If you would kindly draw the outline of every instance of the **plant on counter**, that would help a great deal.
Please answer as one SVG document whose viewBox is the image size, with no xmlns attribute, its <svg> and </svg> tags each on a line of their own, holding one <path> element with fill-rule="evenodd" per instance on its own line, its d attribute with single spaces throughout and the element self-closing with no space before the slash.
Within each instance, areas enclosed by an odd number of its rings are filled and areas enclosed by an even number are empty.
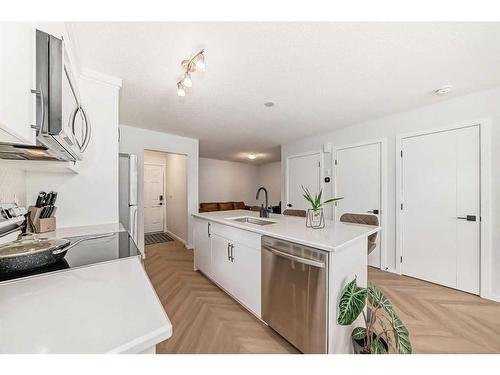
<svg viewBox="0 0 500 375">
<path fill-rule="evenodd" d="M 373 285 L 369 285 L 367 288 L 357 287 L 356 278 L 342 288 L 339 305 L 337 322 L 341 325 L 346 326 L 353 324 L 360 314 L 363 316 L 365 327 L 356 327 L 352 332 L 351 336 L 355 353 L 360 354 L 386 354 L 390 353 L 405 354 L 411 354 L 412 350 L 408 330 L 396 313 L 391 303 L 379 289 Z"/>
<path fill-rule="evenodd" d="M 303 186 L 301 186 L 304 193 L 303 195 L 306 200 L 311 204 L 311 209 L 308 210 L 306 222 L 306 226 L 316 229 L 323 228 L 325 224 L 324 222 L 323 207 L 321 206 L 331 203 L 333 203 L 339 200 L 343 199 L 343 197 L 339 198 L 332 198 L 325 201 L 321 202 L 322 194 L 322 190 L 320 189 L 319 193 L 313 196 L 308 189 Z"/>
</svg>

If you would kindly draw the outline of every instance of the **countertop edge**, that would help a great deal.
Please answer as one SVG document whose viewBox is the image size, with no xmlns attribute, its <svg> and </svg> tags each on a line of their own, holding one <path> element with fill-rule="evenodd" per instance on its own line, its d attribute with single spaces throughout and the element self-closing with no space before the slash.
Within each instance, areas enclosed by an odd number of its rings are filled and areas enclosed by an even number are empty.
<svg viewBox="0 0 500 375">
<path fill-rule="evenodd" d="M 345 225 L 350 225 L 372 228 L 367 232 L 357 236 L 337 246 L 326 246 L 321 244 L 310 242 L 306 240 L 302 240 L 298 238 L 294 238 L 289 236 L 272 233 L 269 233 L 257 227 L 252 227 L 225 219 L 208 217 L 202 213 L 192 213 L 191 216 L 201 219 L 225 225 L 255 233 L 283 240 L 294 242 L 299 244 L 316 248 L 322 250 L 332 252 L 336 252 L 347 246 L 349 244 L 361 238 L 364 238 L 381 230 L 381 226 L 373 226 L 349 223 L 342 223 Z M 268 219 L 272 221 L 272 217 Z"/>
</svg>

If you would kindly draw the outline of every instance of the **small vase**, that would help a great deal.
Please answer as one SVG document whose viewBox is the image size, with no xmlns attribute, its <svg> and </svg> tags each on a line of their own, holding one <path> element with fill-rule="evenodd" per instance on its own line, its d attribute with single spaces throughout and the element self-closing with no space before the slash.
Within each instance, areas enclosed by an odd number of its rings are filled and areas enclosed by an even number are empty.
<svg viewBox="0 0 500 375">
<path fill-rule="evenodd" d="M 306 222 L 306 226 L 311 228 L 316 229 L 324 228 L 325 224 L 323 209 L 324 208 L 320 208 L 318 209 L 308 209 L 307 214 Z"/>
</svg>

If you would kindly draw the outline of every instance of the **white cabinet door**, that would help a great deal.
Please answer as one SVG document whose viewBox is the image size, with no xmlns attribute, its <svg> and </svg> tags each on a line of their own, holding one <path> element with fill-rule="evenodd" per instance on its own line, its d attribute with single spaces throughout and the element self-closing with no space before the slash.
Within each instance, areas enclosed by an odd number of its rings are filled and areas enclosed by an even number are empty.
<svg viewBox="0 0 500 375">
<path fill-rule="evenodd" d="M 235 242 L 231 242 L 232 248 L 232 273 L 234 276 L 232 283 L 233 294 L 239 301 L 259 317 L 261 317 L 261 249 L 252 248 Z"/>
<path fill-rule="evenodd" d="M 212 272 L 211 265 L 211 250 L 210 227 L 210 223 L 204 220 L 195 219 L 195 223 L 194 227 L 195 229 L 194 244 L 194 264 L 196 269 L 203 271 L 206 275 L 211 276 Z"/>
<path fill-rule="evenodd" d="M 0 131 L 0 141 L 35 144 L 35 134 L 31 126 L 34 122 L 34 97 L 30 90 L 34 87 L 34 51 L 34 37 L 35 33 L 33 24 L 29 23 L 0 23 Z"/>
<path fill-rule="evenodd" d="M 216 234 L 211 234 L 212 272 L 212 276 L 215 281 L 228 292 L 233 295 L 233 282 L 234 278 L 233 273 L 233 265 L 229 257 L 230 247 L 229 249 L 230 242 L 229 240 Z"/>
</svg>

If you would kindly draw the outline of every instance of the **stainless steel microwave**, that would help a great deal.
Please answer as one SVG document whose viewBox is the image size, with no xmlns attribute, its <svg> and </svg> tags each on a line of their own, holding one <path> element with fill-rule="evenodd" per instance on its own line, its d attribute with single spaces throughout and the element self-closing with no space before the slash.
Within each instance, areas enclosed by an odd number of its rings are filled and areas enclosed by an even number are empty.
<svg viewBox="0 0 500 375">
<path fill-rule="evenodd" d="M 57 38 L 40 30 L 36 30 L 36 87 L 35 94 L 37 95 L 36 120 L 37 141 L 65 160 L 81 160 L 81 155 L 90 140 L 90 125 L 86 114 L 82 106 L 67 54 L 64 48 L 63 40 Z"/>
<path fill-rule="evenodd" d="M 36 30 L 36 81 L 36 86 L 31 92 L 36 95 L 36 123 L 32 126 L 36 131 L 36 145 L 32 145 L 5 143 L 0 144 L 0 158 L 20 160 L 51 160 L 76 161 L 82 159 L 82 154 L 88 146 L 91 136 L 91 129 L 88 117 L 83 107 L 71 66 L 63 40 L 39 30 Z"/>
</svg>

